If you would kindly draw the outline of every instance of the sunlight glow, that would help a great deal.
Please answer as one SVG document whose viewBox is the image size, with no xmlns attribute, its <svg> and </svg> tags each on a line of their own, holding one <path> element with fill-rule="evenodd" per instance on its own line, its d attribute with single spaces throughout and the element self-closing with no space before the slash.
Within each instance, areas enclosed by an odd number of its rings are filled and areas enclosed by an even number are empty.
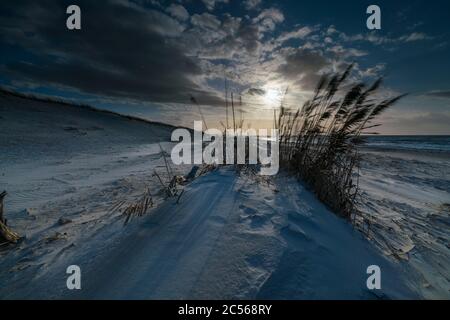
<svg viewBox="0 0 450 320">
<path fill-rule="evenodd" d="M 268 89 L 263 97 L 265 104 L 274 107 L 280 103 L 281 97 L 280 91 L 276 89 Z"/>
</svg>

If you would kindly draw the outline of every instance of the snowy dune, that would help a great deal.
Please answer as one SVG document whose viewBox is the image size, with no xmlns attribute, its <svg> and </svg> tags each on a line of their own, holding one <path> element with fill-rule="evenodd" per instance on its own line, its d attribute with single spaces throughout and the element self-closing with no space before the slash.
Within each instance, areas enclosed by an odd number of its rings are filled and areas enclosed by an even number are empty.
<svg viewBox="0 0 450 320">
<path fill-rule="evenodd" d="M 0 150 L 0 176 L 1 186 L 9 191 L 7 207 L 10 211 L 43 203 L 53 198 L 69 195 L 80 188 L 91 187 L 106 181 L 122 177 L 127 172 L 145 172 L 143 167 L 149 163 L 151 158 L 160 152 L 159 146 L 155 143 L 161 141 L 169 141 L 173 127 L 165 125 L 153 124 L 138 120 L 132 120 L 115 114 L 75 106 L 31 100 L 0 92 Z"/>
<path fill-rule="evenodd" d="M 172 127 L 135 120 L 83 108 L 20 98 L 2 94 L 0 98 L 0 148 L 0 188 L 9 192 L 6 202 L 6 215 L 12 228 L 26 237 L 16 248 L 0 251 L 0 299 L 29 298 L 159 299 L 219 298 L 304 299 L 349 299 L 412 298 L 421 297 L 406 261 L 390 260 L 345 221 L 337 217 L 323 205 L 300 183 L 282 174 L 269 180 L 258 178 L 245 172 L 237 173 L 234 168 L 224 167 L 198 178 L 188 185 L 178 204 L 175 199 L 164 200 L 160 186 L 153 174 L 154 170 L 164 176 L 163 159 L 157 142 L 169 140 Z M 140 197 L 147 187 L 155 197 L 156 206 L 145 217 L 133 219 L 126 227 L 120 209 Z M 80 265 L 82 272 L 82 290 L 73 292 L 66 288 L 66 267 L 73 264 Z M 370 292 L 366 286 L 366 267 L 376 264 L 382 269 L 382 290 Z M 178 174 L 189 172 L 189 166 L 175 168 Z M 169 152 L 171 144 L 167 142 L 161 145 Z"/>
<path fill-rule="evenodd" d="M 173 127 L 135 120 L 112 114 L 74 106 L 26 99 L 2 93 L 0 97 L 0 183 L 0 189 L 9 191 L 4 205 L 9 226 L 27 238 L 13 251 L 0 251 L 0 296 L 15 294 L 15 290 L 26 289 L 28 282 L 50 272 L 53 265 L 59 261 L 67 262 L 73 251 L 83 250 L 92 258 L 107 247 L 122 233 L 129 230 L 123 227 L 124 220 L 118 210 L 138 199 L 148 187 L 151 191 L 157 204 L 164 197 L 159 194 L 160 186 L 153 174 L 155 169 L 164 178 L 165 168 L 158 141 L 169 141 Z M 161 142 L 163 149 L 170 151 L 169 143 Z"/>
</svg>

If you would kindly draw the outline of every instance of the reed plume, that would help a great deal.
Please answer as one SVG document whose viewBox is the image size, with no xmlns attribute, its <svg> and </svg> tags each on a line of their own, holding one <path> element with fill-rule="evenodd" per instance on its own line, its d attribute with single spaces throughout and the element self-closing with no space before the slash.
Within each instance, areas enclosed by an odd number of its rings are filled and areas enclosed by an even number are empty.
<svg viewBox="0 0 450 320">
<path fill-rule="evenodd" d="M 354 65 L 350 65 L 344 72 L 328 76 L 323 76 L 319 82 L 312 98 L 296 110 L 288 109 L 281 105 L 277 121 L 280 137 L 280 165 L 296 175 L 309 185 L 321 200 L 333 210 L 344 217 L 353 220 L 358 213 L 355 204 L 358 193 L 358 174 L 360 158 L 358 151 L 358 146 L 364 139 L 360 136 L 366 129 L 376 127 L 373 121 L 383 112 L 403 97 L 403 95 L 380 101 L 374 98 L 374 94 L 379 88 L 382 82 L 381 78 L 368 87 L 363 83 L 349 84 L 347 81 Z M 346 91 L 341 89 L 345 82 Z"/>
</svg>

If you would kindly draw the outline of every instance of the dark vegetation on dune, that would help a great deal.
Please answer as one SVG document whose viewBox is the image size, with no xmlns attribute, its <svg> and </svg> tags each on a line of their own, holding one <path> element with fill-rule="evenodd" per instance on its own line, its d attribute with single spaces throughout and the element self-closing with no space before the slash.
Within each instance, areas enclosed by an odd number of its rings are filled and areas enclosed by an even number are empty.
<svg viewBox="0 0 450 320">
<path fill-rule="evenodd" d="M 285 108 L 282 104 L 279 116 L 276 120 L 280 136 L 280 166 L 304 181 L 317 195 L 319 199 L 340 215 L 358 224 L 366 220 L 357 208 L 357 203 L 360 199 L 358 189 L 358 177 L 360 158 L 357 147 L 364 141 L 361 135 L 365 130 L 379 126 L 372 122 L 384 111 L 401 99 L 403 95 L 387 99 L 379 99 L 374 96 L 381 84 L 383 79 L 379 79 L 369 86 L 361 82 L 351 83 L 348 79 L 354 65 L 350 65 L 344 72 L 323 77 L 318 84 L 313 97 L 296 110 Z"/>
</svg>

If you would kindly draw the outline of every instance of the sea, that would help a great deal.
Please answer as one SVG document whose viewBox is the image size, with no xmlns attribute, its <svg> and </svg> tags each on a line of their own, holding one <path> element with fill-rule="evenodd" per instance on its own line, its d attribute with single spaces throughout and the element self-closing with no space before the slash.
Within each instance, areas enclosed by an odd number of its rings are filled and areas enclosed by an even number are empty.
<svg viewBox="0 0 450 320">
<path fill-rule="evenodd" d="M 372 148 L 402 150 L 416 151 L 433 152 L 441 152 L 450 153 L 450 136 L 446 135 L 434 135 L 420 136 L 412 135 L 408 136 L 390 135 L 375 135 L 373 136 L 365 136 L 366 142 L 365 146 Z"/>
</svg>

